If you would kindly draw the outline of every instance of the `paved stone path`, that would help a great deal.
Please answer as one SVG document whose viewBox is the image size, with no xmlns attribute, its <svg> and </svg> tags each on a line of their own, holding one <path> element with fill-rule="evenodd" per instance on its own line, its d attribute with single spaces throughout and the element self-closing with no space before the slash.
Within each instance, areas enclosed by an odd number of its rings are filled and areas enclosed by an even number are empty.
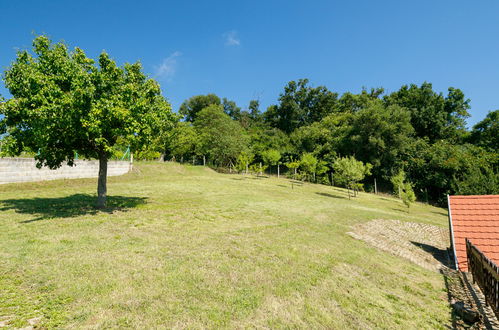
<svg viewBox="0 0 499 330">
<path fill-rule="evenodd" d="M 430 270 L 438 271 L 445 266 L 449 266 L 449 261 L 447 250 L 450 245 L 449 231 L 447 229 L 427 224 L 407 222 L 396 220 L 390 220 L 378 219 L 368 222 L 353 226 L 352 231 L 347 233 L 353 237 L 366 242 L 374 247 L 390 253 L 407 259 L 418 265 Z"/>
<path fill-rule="evenodd" d="M 477 285 L 472 282 L 470 274 L 458 272 L 449 268 L 451 266 L 447 250 L 450 246 L 449 230 L 447 229 L 427 224 L 405 222 L 397 220 L 387 220 L 380 219 L 353 226 L 349 235 L 357 239 L 362 240 L 379 249 L 404 258 L 427 269 L 440 272 L 444 277 L 449 296 L 449 303 L 452 304 L 457 301 L 462 301 L 470 305 L 481 314 L 481 320 L 471 327 L 458 318 L 453 313 L 453 329 L 499 329 L 499 323 L 492 310 L 485 302 L 483 295 Z"/>
</svg>

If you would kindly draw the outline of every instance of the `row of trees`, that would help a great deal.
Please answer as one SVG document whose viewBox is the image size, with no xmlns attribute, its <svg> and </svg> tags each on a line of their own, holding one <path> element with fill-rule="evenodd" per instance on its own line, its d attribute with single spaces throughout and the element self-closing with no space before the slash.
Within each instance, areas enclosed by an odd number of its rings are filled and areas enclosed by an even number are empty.
<svg viewBox="0 0 499 330">
<path fill-rule="evenodd" d="M 252 100 L 244 110 L 233 101 L 213 94 L 192 96 L 182 104 L 177 114 L 173 113 L 169 104 L 163 96 L 158 83 L 143 73 L 140 63 L 118 66 L 104 51 L 95 62 L 77 47 L 71 52 L 64 43 L 53 44 L 45 35 L 34 39 L 32 51 L 20 51 L 12 65 L 4 72 L 3 79 L 13 98 L 0 103 L 2 143 L 2 152 L 15 155 L 25 151 L 34 152 L 39 166 L 60 167 L 64 162 L 72 166 L 76 153 L 82 157 L 99 159 L 98 206 L 105 207 L 107 160 L 120 148 L 130 147 L 131 151 L 143 158 L 159 157 L 205 164 L 217 167 L 231 167 L 241 172 L 286 171 L 295 178 L 323 183 L 344 185 L 355 192 L 377 180 L 379 187 L 390 187 L 394 177 L 404 172 L 402 195 L 413 190 L 421 198 L 438 202 L 444 201 L 446 194 L 474 194 L 499 193 L 499 111 L 494 111 L 470 130 L 466 126 L 470 102 L 459 89 L 449 88 L 447 94 L 434 92 L 431 83 L 403 86 L 397 91 L 388 94 L 381 88 L 340 95 L 324 86 L 312 87 L 307 79 L 288 82 L 275 104 L 260 112 L 258 100 Z"/>
<path fill-rule="evenodd" d="M 392 177 L 403 171 L 407 182 L 401 191 L 414 191 L 421 199 L 443 203 L 447 194 L 476 194 L 499 193 L 498 157 L 499 111 L 491 112 L 470 130 L 466 126 L 470 102 L 461 90 L 449 87 L 447 94 L 434 92 L 431 83 L 403 86 L 397 91 L 387 95 L 382 88 L 363 90 L 360 94 L 346 93 L 342 95 L 328 90 L 325 86 L 311 87 L 307 79 L 288 82 L 276 105 L 272 105 L 264 112 L 259 112 L 258 101 L 251 101 L 247 109 L 242 110 L 233 101 L 211 94 L 193 96 L 182 104 L 179 112 L 183 119 L 177 123 L 164 147 L 166 159 L 187 159 L 204 157 L 211 165 L 227 167 L 233 164 L 242 172 L 256 163 L 275 169 L 279 163 L 299 178 L 322 183 L 350 185 L 338 175 L 337 160 L 353 158 L 371 167 L 356 184 L 356 189 L 362 189 L 362 181 L 369 187 L 375 178 L 382 189 L 390 189 Z M 268 157 L 269 153 L 276 155 L 274 162 Z"/>
</svg>

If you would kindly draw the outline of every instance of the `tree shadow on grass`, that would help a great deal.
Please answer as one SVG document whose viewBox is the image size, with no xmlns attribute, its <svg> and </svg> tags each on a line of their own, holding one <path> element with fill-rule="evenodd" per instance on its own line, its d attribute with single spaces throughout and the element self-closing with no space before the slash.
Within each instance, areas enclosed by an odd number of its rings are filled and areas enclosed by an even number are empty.
<svg viewBox="0 0 499 330">
<path fill-rule="evenodd" d="M 346 197 L 342 196 L 335 195 L 327 193 L 317 192 L 316 193 L 316 194 L 327 197 L 341 199 L 346 199 Z"/>
<path fill-rule="evenodd" d="M 438 215 L 448 216 L 448 213 L 446 212 L 432 211 L 430 212 Z"/>
<path fill-rule="evenodd" d="M 40 198 L 10 199 L 0 201 L 0 211 L 15 210 L 17 213 L 37 215 L 38 217 L 33 219 L 22 221 L 22 223 L 28 223 L 41 220 L 56 218 L 67 218 L 85 215 L 94 215 L 100 212 L 111 213 L 115 211 L 125 211 L 129 209 L 145 203 L 147 198 L 141 197 L 117 196 L 107 196 L 107 208 L 99 209 L 95 208 L 96 200 L 96 196 L 85 194 L 75 194 L 70 196 L 51 198 Z"/>
</svg>

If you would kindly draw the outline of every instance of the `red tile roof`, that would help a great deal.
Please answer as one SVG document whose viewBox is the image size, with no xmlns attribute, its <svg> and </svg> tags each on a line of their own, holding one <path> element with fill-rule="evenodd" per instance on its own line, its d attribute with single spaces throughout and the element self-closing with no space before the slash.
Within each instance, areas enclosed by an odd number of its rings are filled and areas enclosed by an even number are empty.
<svg viewBox="0 0 499 330">
<path fill-rule="evenodd" d="M 462 271 L 468 271 L 466 252 L 465 238 L 467 238 L 492 261 L 499 265 L 499 195 L 470 195 L 468 196 L 449 196 L 449 215 L 451 227 L 451 231 L 454 251 L 458 268 Z"/>
</svg>

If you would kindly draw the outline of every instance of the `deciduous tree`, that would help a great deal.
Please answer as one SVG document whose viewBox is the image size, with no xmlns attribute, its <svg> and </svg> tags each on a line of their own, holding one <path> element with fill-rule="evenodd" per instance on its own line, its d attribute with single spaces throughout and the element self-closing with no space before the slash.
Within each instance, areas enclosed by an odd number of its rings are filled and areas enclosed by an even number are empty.
<svg viewBox="0 0 499 330">
<path fill-rule="evenodd" d="M 137 150 L 152 141 L 153 137 L 160 135 L 162 130 L 169 130 L 174 117 L 169 104 L 161 94 L 159 84 L 144 74 L 140 63 L 126 64 L 122 67 L 117 66 L 107 53 L 102 52 L 99 57 L 97 63 L 87 57 L 82 49 L 76 48 L 71 52 L 63 42 L 53 44 L 47 36 L 37 36 L 33 42 L 33 52 L 19 51 L 16 59 L 4 74 L 5 83 L 13 97 L 0 105 L 0 112 L 3 116 L 2 125 L 13 143 L 8 147 L 12 153 L 19 154 L 25 147 L 36 151 L 37 166 L 47 166 L 53 169 L 60 167 L 64 162 L 73 166 L 76 151 L 82 157 L 99 159 L 98 195 L 97 207 L 105 207 L 107 191 L 107 162 L 118 139 L 130 146 L 132 150 Z"/>
<path fill-rule="evenodd" d="M 333 165 L 335 173 L 335 177 L 341 181 L 347 186 L 348 190 L 348 195 L 350 199 L 350 188 L 355 189 L 354 187 L 359 181 L 363 180 L 365 176 L 370 174 L 370 171 L 372 167 L 370 163 L 365 164 L 362 162 L 355 159 L 353 156 L 348 157 L 338 158 Z"/>
<path fill-rule="evenodd" d="M 194 122 L 194 126 L 199 135 L 199 153 L 207 156 L 211 162 L 219 166 L 225 166 L 236 159 L 241 152 L 247 150 L 248 140 L 246 134 L 238 122 L 234 121 L 226 114 L 225 114 L 221 105 L 210 105 L 199 112 Z"/>
<path fill-rule="evenodd" d="M 206 95 L 197 95 L 190 98 L 183 102 L 179 109 L 179 113 L 186 119 L 184 120 L 192 122 L 196 119 L 198 113 L 205 108 L 211 105 L 221 105 L 221 100 L 217 95 L 213 94 L 208 94 Z"/>
<path fill-rule="evenodd" d="M 281 159 L 281 155 L 279 151 L 274 149 L 270 149 L 268 150 L 267 150 L 262 153 L 262 157 L 265 164 L 269 166 L 274 166 L 278 165 L 279 160 Z"/>
</svg>

